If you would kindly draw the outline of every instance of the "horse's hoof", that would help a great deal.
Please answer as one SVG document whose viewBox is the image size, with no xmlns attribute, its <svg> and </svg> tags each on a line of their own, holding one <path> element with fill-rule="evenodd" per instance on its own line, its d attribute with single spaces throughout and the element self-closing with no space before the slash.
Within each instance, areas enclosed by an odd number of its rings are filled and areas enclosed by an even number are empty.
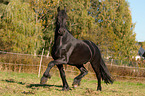
<svg viewBox="0 0 145 96">
<path fill-rule="evenodd" d="M 99 87 L 98 86 L 97 91 L 101 91 L 102 89 L 103 88 Z"/>
<path fill-rule="evenodd" d="M 73 88 L 75 88 L 79 86 L 77 84 L 73 84 Z"/>
<path fill-rule="evenodd" d="M 67 91 L 71 90 L 68 86 L 67 88 L 63 88 L 62 91 Z"/>
<path fill-rule="evenodd" d="M 73 82 L 72 86 L 74 87 L 72 88 L 75 88 L 79 86 L 80 86 L 80 82 Z"/>
<path fill-rule="evenodd" d="M 45 84 L 47 82 L 48 78 L 44 77 L 42 77 L 40 83 L 41 84 Z"/>
</svg>

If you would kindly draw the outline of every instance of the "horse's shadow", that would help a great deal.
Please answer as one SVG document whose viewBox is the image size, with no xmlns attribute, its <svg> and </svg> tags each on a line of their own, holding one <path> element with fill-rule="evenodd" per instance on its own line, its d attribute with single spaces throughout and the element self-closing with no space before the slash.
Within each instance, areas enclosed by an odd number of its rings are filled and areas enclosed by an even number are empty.
<svg viewBox="0 0 145 96">
<path fill-rule="evenodd" d="M 26 88 L 29 88 L 34 89 L 42 87 L 43 88 L 48 88 L 53 87 L 62 88 L 62 85 L 55 85 L 43 84 L 44 85 L 40 84 L 30 84 L 22 82 L 17 81 L 13 79 L 3 79 L 5 80 L 0 80 L 8 83 L 14 83 L 22 85 L 26 85 Z"/>
<path fill-rule="evenodd" d="M 61 88 L 63 87 L 60 85 L 54 85 L 42 84 L 44 85 L 40 84 L 30 84 L 25 87 L 29 88 L 33 88 L 32 89 L 40 87 L 46 88 L 50 87 L 48 88 L 52 87 L 56 87 Z"/>
<path fill-rule="evenodd" d="M 13 79 L 4 79 L 6 80 L 2 80 L 0 81 L 4 81 L 8 83 L 15 83 L 23 85 L 27 84 L 25 83 L 16 81 Z"/>
</svg>

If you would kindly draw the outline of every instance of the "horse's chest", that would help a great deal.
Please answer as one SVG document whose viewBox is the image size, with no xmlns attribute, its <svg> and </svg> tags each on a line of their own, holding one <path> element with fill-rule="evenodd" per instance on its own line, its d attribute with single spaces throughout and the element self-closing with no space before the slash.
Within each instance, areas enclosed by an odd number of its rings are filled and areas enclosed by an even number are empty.
<svg viewBox="0 0 145 96">
<path fill-rule="evenodd" d="M 54 53 L 54 56 L 58 58 L 61 58 L 66 55 L 71 45 L 70 43 L 65 44 L 61 43 L 62 44 L 57 44 L 60 46 L 54 46 L 56 47 L 53 53 Z"/>
</svg>

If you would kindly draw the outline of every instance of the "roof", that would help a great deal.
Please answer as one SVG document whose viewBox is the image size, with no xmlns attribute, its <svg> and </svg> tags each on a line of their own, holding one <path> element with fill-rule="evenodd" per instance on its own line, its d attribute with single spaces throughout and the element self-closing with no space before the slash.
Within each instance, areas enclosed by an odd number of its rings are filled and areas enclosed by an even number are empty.
<svg viewBox="0 0 145 96">
<path fill-rule="evenodd" d="M 140 54 L 138 55 L 145 57 L 145 51 L 141 46 L 138 52 Z"/>
</svg>

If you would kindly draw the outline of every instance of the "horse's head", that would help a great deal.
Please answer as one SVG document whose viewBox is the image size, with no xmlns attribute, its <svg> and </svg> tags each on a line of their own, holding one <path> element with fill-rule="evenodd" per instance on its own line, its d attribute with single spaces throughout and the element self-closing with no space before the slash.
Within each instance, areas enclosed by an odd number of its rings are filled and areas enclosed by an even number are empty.
<svg viewBox="0 0 145 96">
<path fill-rule="evenodd" d="M 66 29 L 66 21 L 67 17 L 66 8 L 63 9 L 65 10 L 60 10 L 60 6 L 59 8 L 58 6 L 57 11 L 58 12 L 56 24 L 58 27 L 59 28 L 58 31 L 59 34 L 62 35 L 65 33 Z"/>
</svg>

